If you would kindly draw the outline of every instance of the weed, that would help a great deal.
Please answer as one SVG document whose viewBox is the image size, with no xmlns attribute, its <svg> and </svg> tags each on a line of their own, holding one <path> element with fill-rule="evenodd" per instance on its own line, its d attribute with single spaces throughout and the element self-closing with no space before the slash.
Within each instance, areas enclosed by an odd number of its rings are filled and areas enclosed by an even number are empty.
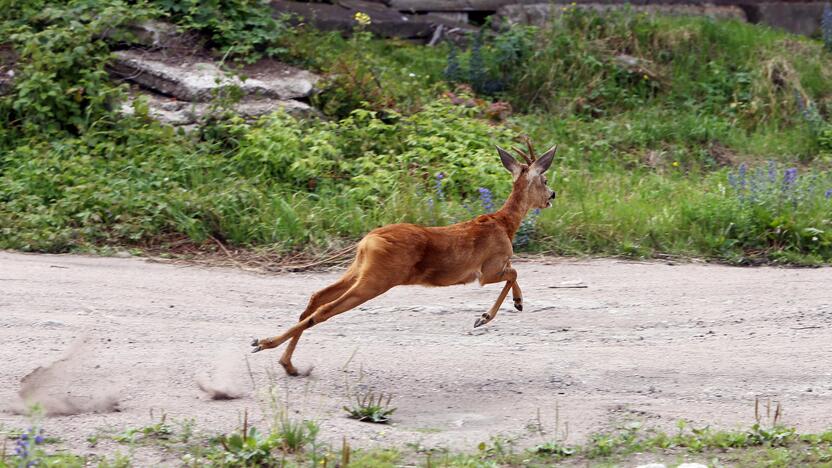
<svg viewBox="0 0 832 468">
<path fill-rule="evenodd" d="M 314 421 L 294 421 L 290 419 L 284 413 L 280 418 L 274 433 L 279 439 L 283 450 L 290 453 L 301 451 L 306 445 L 315 443 L 319 431 L 319 427 Z"/>
<path fill-rule="evenodd" d="M 347 412 L 349 417 L 361 421 L 385 424 L 390 421 L 390 416 L 395 412 L 396 408 L 390 406 L 392 398 L 392 394 L 388 394 L 385 402 L 383 393 L 379 393 L 376 399 L 374 392 L 369 392 L 363 395 L 355 394 L 355 403 L 351 406 L 344 406 L 343 409 Z"/>
<path fill-rule="evenodd" d="M 160 421 L 154 424 L 138 428 L 129 429 L 112 438 L 117 442 L 127 444 L 133 444 L 139 442 L 168 441 L 172 439 L 174 432 L 172 426 L 167 423 L 167 415 L 162 413 Z"/>
<path fill-rule="evenodd" d="M 218 440 L 224 451 L 223 462 L 232 465 L 238 464 L 243 466 L 254 465 L 263 465 L 272 458 L 272 450 L 278 447 L 280 442 L 279 438 L 273 435 L 262 435 L 255 427 L 251 427 L 246 430 L 227 436 L 223 436 Z"/>
</svg>

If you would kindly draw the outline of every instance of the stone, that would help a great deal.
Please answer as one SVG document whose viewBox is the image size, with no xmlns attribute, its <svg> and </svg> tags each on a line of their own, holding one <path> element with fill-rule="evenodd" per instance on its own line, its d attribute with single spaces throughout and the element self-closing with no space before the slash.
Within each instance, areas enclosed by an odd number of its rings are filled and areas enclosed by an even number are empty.
<svg viewBox="0 0 832 468">
<path fill-rule="evenodd" d="M 16 71 L 15 72 L 15 67 L 18 57 L 10 45 L 0 44 L 0 95 L 6 94 L 11 91 Z"/>
<path fill-rule="evenodd" d="M 115 52 L 115 59 L 110 66 L 111 71 L 122 79 L 133 82 L 161 94 L 169 95 L 185 101 L 206 102 L 213 98 L 217 90 L 225 87 L 236 86 L 247 96 L 285 100 L 289 99 L 304 98 L 310 96 L 319 77 L 312 73 L 285 65 L 276 73 L 262 73 L 256 78 L 243 79 L 220 69 L 214 62 L 201 58 L 180 57 L 176 58 L 167 57 L 164 53 L 139 50 L 125 50 Z"/>
<path fill-rule="evenodd" d="M 133 94 L 127 101 L 122 104 L 121 111 L 122 115 L 131 115 L 135 114 L 134 101 L 139 97 L 144 98 L 147 104 L 149 117 L 166 124 L 179 127 L 189 127 L 197 124 L 211 111 L 210 104 L 206 103 L 184 101 L 151 93 L 142 92 Z M 248 120 L 253 120 L 268 114 L 281 110 L 297 117 L 307 117 L 319 115 L 318 111 L 306 103 L 294 100 L 264 100 L 245 100 L 232 105 L 231 109 L 242 117 Z"/>
<path fill-rule="evenodd" d="M 135 45 L 153 48 L 164 48 L 182 45 L 182 36 L 176 26 L 170 23 L 156 20 L 147 20 L 127 25 L 118 29 L 108 31 L 104 37 L 113 40 L 124 42 Z"/>
<path fill-rule="evenodd" d="M 572 7 L 593 10 L 601 12 L 629 7 L 632 11 L 652 14 L 700 16 L 706 16 L 719 19 L 732 19 L 747 20 L 745 12 L 737 6 L 718 6 L 711 4 L 661 4 L 637 5 L 590 3 L 582 3 Z M 495 25 L 506 26 L 517 24 L 544 26 L 552 19 L 562 14 L 563 10 L 567 5 L 544 3 L 534 3 L 532 4 L 518 4 L 506 5 L 498 9 Z"/>
<path fill-rule="evenodd" d="M 745 6 L 750 22 L 759 23 L 778 28 L 797 34 L 812 35 L 819 30 L 825 2 L 771 2 L 769 3 L 757 3 Z"/>
<path fill-rule="evenodd" d="M 521 3 L 519 2 L 508 2 L 505 0 L 390 0 L 390 7 L 400 11 L 427 12 L 449 12 L 472 11 L 495 11 L 499 8 L 507 3 Z"/>
<path fill-rule="evenodd" d="M 431 12 L 431 16 L 437 17 L 449 22 L 467 24 L 469 19 L 467 12 L 446 12 L 442 11 L 440 12 Z"/>
<path fill-rule="evenodd" d="M 618 68 L 628 73 L 647 77 L 652 80 L 659 80 L 660 76 L 655 72 L 656 66 L 648 60 L 624 54 L 619 54 L 612 59 Z"/>
<path fill-rule="evenodd" d="M 13 69 L 4 70 L 0 66 L 0 95 L 4 95 L 10 92 L 13 86 L 13 80 L 15 73 Z"/>
</svg>

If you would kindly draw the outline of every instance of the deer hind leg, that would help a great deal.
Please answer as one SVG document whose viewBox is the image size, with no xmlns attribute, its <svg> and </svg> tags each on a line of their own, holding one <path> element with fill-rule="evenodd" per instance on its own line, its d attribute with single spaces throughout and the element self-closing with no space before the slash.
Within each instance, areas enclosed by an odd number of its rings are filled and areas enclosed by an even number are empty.
<svg viewBox="0 0 832 468">
<path fill-rule="evenodd" d="M 333 301 L 320 306 L 311 314 L 282 334 L 275 337 L 256 340 L 251 344 L 254 348 L 251 352 L 257 352 L 266 349 L 270 349 L 279 346 L 291 338 L 298 336 L 305 330 L 334 316 L 347 311 L 387 291 L 391 286 L 374 286 L 359 280 L 338 298 Z"/>
<path fill-rule="evenodd" d="M 494 304 L 491 308 L 475 321 L 474 328 L 484 325 L 494 319 L 500 307 L 504 301 L 510 288 L 513 292 L 515 307 L 520 303 L 520 308 L 522 308 L 522 298 L 519 287 L 516 283 L 517 273 L 508 263 L 505 268 L 501 270 L 481 278 L 481 284 L 488 284 L 502 281 L 506 281 L 505 285 Z"/>
<path fill-rule="evenodd" d="M 355 277 L 352 274 L 348 273 L 337 282 L 313 294 L 310 299 L 306 308 L 299 318 L 299 323 L 315 312 L 319 307 L 336 299 L 349 289 L 355 281 Z M 290 342 L 279 361 L 288 375 L 295 376 L 299 375 L 298 370 L 292 365 L 291 358 L 302 334 L 302 331 L 292 337 Z M 309 371 L 304 373 L 308 375 Z"/>
</svg>

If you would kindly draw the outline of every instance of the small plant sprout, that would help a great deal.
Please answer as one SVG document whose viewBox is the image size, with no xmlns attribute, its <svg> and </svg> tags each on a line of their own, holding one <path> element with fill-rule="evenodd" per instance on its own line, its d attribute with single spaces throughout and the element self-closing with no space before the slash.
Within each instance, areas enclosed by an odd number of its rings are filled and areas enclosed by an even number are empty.
<svg viewBox="0 0 832 468">
<path fill-rule="evenodd" d="M 343 409 L 347 412 L 349 417 L 361 421 L 375 423 L 385 424 L 389 422 L 391 416 L 396 409 L 390 406 L 392 398 L 392 394 L 387 395 L 386 401 L 384 401 L 384 394 L 380 392 L 376 399 L 376 397 L 372 391 L 361 396 L 356 393 L 356 404 L 351 407 L 344 406 Z"/>
</svg>

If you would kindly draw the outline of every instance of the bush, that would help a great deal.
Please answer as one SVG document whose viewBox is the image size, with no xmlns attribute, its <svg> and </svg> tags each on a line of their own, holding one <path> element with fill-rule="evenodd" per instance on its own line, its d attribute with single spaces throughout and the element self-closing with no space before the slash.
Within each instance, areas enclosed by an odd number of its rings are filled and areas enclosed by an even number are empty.
<svg viewBox="0 0 832 468">
<path fill-rule="evenodd" d="M 267 0 L 154 0 L 154 4 L 163 10 L 178 24 L 189 30 L 197 31 L 206 35 L 211 46 L 224 56 L 230 56 L 248 62 L 253 62 L 263 56 L 276 56 L 286 51 L 279 44 L 287 29 L 285 22 L 274 18 L 274 12 Z"/>
<path fill-rule="evenodd" d="M 147 17 L 153 11 L 143 3 L 133 5 L 121 0 L 73 0 L 65 3 L 43 1 L 5 11 L 5 20 L 0 27 L 0 33 L 7 34 L 18 56 L 19 70 L 15 78 L 13 93 L 0 98 L 0 114 L 10 126 L 27 136 L 46 137 L 65 132 L 77 135 L 101 125 L 107 126 L 113 117 L 113 109 L 122 95 L 120 87 L 109 80 L 104 67 L 110 58 L 109 48 L 103 38 L 105 32 L 116 30 L 120 25 Z M 19 5 L 25 2 L 11 2 Z"/>
</svg>

